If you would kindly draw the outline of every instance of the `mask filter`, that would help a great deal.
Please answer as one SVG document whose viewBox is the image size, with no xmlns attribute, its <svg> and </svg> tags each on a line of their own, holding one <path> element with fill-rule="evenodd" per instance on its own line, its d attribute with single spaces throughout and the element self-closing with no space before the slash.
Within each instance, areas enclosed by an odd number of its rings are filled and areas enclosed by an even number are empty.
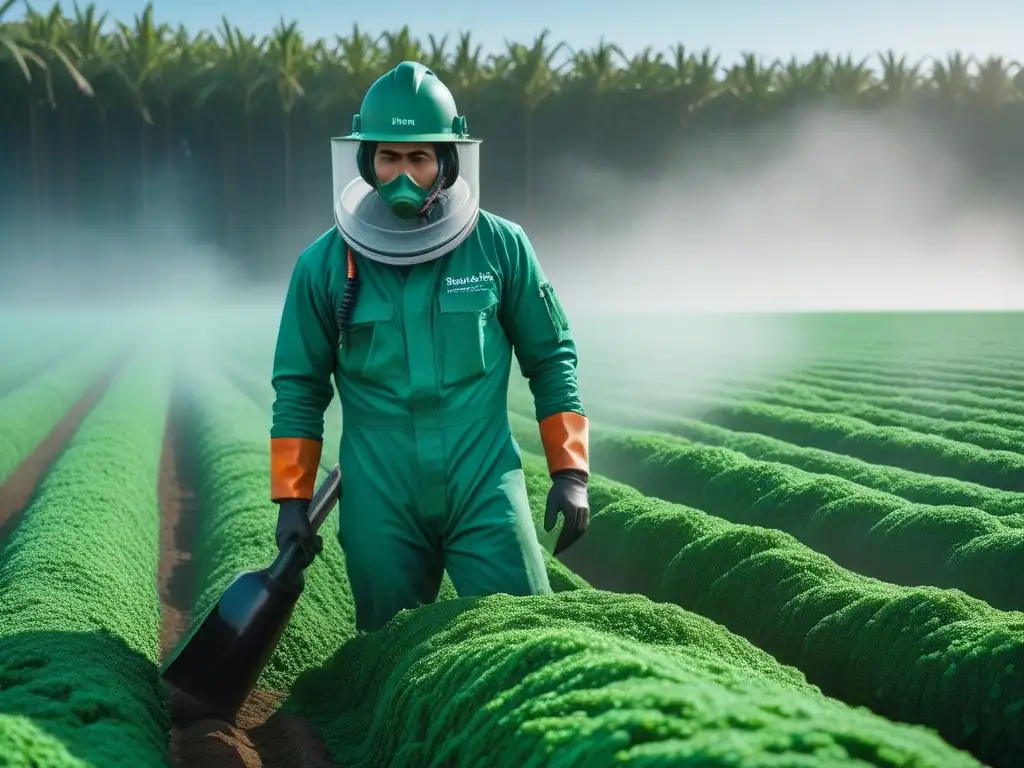
<svg viewBox="0 0 1024 768">
<path fill-rule="evenodd" d="M 408 175 L 403 173 L 387 183 L 378 185 L 378 190 L 381 197 L 397 217 L 404 219 L 411 219 L 416 217 L 423 208 L 431 191 L 418 186 Z"/>
</svg>

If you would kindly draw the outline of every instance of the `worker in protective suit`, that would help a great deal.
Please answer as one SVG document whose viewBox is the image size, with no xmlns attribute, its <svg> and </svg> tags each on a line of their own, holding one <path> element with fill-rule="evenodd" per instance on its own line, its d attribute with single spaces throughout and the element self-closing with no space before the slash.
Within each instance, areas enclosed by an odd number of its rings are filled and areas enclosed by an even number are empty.
<svg viewBox="0 0 1024 768">
<path fill-rule="evenodd" d="M 324 413 L 333 396 L 332 373 L 341 403 L 343 427 L 339 461 L 344 478 L 339 506 L 339 540 L 345 552 L 359 631 L 377 630 L 400 610 L 434 602 L 445 568 L 460 596 L 500 593 L 525 595 L 551 592 L 532 520 L 519 449 L 511 434 L 506 408 L 512 353 L 530 384 L 552 484 L 547 501 L 545 528 L 551 531 L 560 512 L 565 520 L 555 554 L 584 534 L 588 524 L 588 422 L 577 390 L 577 351 L 564 311 L 521 226 L 479 208 L 479 140 L 472 139 L 448 89 L 424 65 L 406 61 L 377 80 L 368 90 L 349 136 L 332 139 L 335 226 L 298 256 L 285 300 L 276 347 L 272 381 L 276 393 L 270 443 L 271 499 L 280 506 L 276 535 L 279 548 L 297 538 L 309 563 L 323 544 L 306 519 L 321 455 Z"/>
</svg>

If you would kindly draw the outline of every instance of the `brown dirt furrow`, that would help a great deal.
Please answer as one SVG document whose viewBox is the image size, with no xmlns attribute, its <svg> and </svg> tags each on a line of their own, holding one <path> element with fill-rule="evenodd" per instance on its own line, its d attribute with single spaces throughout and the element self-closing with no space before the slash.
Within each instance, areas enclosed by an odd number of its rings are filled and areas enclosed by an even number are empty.
<svg viewBox="0 0 1024 768">
<path fill-rule="evenodd" d="M 315 729 L 303 719 L 275 711 L 283 698 L 282 694 L 266 691 L 254 691 L 240 711 L 235 725 L 211 716 L 197 703 L 178 695 L 172 709 L 172 719 L 176 724 L 174 764 L 180 766 L 258 768 L 331 768 L 334 764 Z"/>
<path fill-rule="evenodd" d="M 166 423 L 158 486 L 161 517 L 160 534 L 160 554 L 158 568 L 158 586 L 162 607 L 161 656 L 168 654 L 188 627 L 188 613 L 194 593 L 194 574 L 191 552 L 196 530 L 196 512 L 193 477 L 190 472 L 189 457 L 181 452 L 186 443 L 182 440 L 180 414 L 177 402 L 172 401 Z"/>
<path fill-rule="evenodd" d="M 59 457 L 66 445 L 87 415 L 103 396 L 121 366 L 121 360 L 106 373 L 102 375 L 70 409 L 45 438 L 0 487 L 0 547 L 17 525 L 23 511 L 30 503 L 43 476 Z"/>
<path fill-rule="evenodd" d="M 283 696 L 274 692 L 253 691 L 233 724 L 211 714 L 202 704 L 173 689 L 171 695 L 171 761 L 173 765 L 194 768 L 331 768 L 333 763 L 315 729 L 303 719 L 276 712 Z M 175 402 L 169 412 L 159 483 L 161 511 L 161 552 L 158 571 L 158 587 L 162 602 L 163 619 L 161 650 L 163 656 L 170 652 L 187 629 L 195 585 L 191 553 L 197 526 L 193 457 L 189 452 L 181 411 Z"/>
</svg>

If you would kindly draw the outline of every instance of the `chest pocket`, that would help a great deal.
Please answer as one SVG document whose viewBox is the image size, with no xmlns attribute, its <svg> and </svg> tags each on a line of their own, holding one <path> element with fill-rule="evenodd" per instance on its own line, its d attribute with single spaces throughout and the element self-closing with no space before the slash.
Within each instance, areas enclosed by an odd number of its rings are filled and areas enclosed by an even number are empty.
<svg viewBox="0 0 1024 768">
<path fill-rule="evenodd" d="M 441 294 L 439 299 L 442 348 L 442 383 L 448 386 L 470 381 L 482 377 L 491 361 L 489 355 L 495 355 L 494 338 L 502 333 L 498 315 L 499 300 L 494 290 L 479 290 L 465 292 Z"/>
<path fill-rule="evenodd" d="M 398 328 L 393 305 L 368 292 L 364 292 L 359 295 L 352 313 L 348 347 L 339 349 L 339 366 L 343 374 L 358 379 L 380 381 L 390 378 L 403 370 L 404 360 L 404 345 Z"/>
</svg>

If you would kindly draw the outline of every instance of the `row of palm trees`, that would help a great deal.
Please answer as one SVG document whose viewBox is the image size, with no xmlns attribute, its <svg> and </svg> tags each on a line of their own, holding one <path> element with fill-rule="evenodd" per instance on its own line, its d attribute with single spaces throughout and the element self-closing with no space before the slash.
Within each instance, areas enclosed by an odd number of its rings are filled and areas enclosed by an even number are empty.
<svg viewBox="0 0 1024 768">
<path fill-rule="evenodd" d="M 218 30 L 193 32 L 159 21 L 149 4 L 129 23 L 109 19 L 92 5 L 65 12 L 59 3 L 44 13 L 25 3 L 23 19 L 12 21 L 20 0 L 0 0 L 0 140 L 15 168 L 11 188 L 29 189 L 37 219 L 52 204 L 81 217 L 116 216 L 133 209 L 144 222 L 153 215 L 153 188 L 157 181 L 178 201 L 202 199 L 204 226 L 232 248 L 251 248 L 283 221 L 316 228 L 323 222 L 321 203 L 330 187 L 325 138 L 346 131 L 367 87 L 383 72 L 403 60 L 425 61 L 451 87 L 472 131 L 488 141 L 484 188 L 504 193 L 492 198 L 528 219 L 549 158 L 574 150 L 621 165 L 637 163 L 629 143 L 655 148 L 704 131 L 749 126 L 820 100 L 873 109 L 894 105 L 926 111 L 936 120 L 967 121 L 997 136 L 1018 135 L 1024 103 L 1024 70 L 1017 62 L 954 53 L 942 60 L 915 62 L 890 51 L 873 61 L 821 54 L 808 61 L 764 61 L 752 53 L 727 66 L 709 50 L 693 52 L 681 45 L 663 53 L 649 49 L 628 57 L 615 44 L 603 41 L 591 50 L 573 50 L 544 31 L 531 43 L 509 42 L 500 53 L 485 55 L 470 33 L 416 40 L 407 28 L 374 36 L 355 24 L 348 35 L 318 40 L 305 40 L 296 23 L 283 21 L 266 36 L 246 35 L 224 18 Z"/>
<path fill-rule="evenodd" d="M 132 98 L 142 120 L 152 122 L 152 107 L 182 90 L 193 89 L 200 102 L 208 98 L 215 81 L 234 80 L 250 102 L 266 89 L 276 91 L 279 108 L 287 114 L 302 100 L 312 96 L 322 109 L 339 100 L 357 100 L 376 76 L 403 60 L 420 60 L 432 67 L 457 93 L 468 95 L 506 83 L 529 109 L 565 89 L 598 93 L 616 90 L 648 90 L 679 95 L 692 110 L 720 97 L 767 102 L 826 95 L 891 101 L 933 96 L 947 103 L 993 108 L 1024 99 L 1024 68 L 997 55 L 981 60 L 955 52 L 945 60 L 914 63 L 892 51 L 879 55 L 877 69 L 867 60 L 818 54 L 809 61 L 763 61 L 751 52 L 727 67 L 707 49 L 695 54 L 680 43 L 667 53 L 648 49 L 628 58 L 617 45 L 603 41 L 591 50 L 573 50 L 544 31 L 530 44 L 507 42 L 505 51 L 485 57 L 469 31 L 460 33 L 449 48 L 449 35 L 416 41 L 407 27 L 375 37 L 353 25 L 350 35 L 311 41 L 304 40 L 296 23 L 283 21 L 266 37 L 244 34 L 225 18 L 218 30 L 193 32 L 156 21 L 153 4 L 147 5 L 130 26 L 117 20 L 111 33 L 102 31 L 107 18 L 92 4 L 65 17 L 60 2 L 43 14 L 26 2 L 24 21 L 3 21 L 22 0 L 0 1 L 0 60 L 20 73 L 23 95 L 56 102 L 55 78 L 84 96 L 96 97 L 93 77 L 111 87 L 110 77 Z M 43 91 L 35 92 L 29 86 L 35 77 L 42 81 Z M 18 90 L 6 70 L 6 90 Z"/>
</svg>

